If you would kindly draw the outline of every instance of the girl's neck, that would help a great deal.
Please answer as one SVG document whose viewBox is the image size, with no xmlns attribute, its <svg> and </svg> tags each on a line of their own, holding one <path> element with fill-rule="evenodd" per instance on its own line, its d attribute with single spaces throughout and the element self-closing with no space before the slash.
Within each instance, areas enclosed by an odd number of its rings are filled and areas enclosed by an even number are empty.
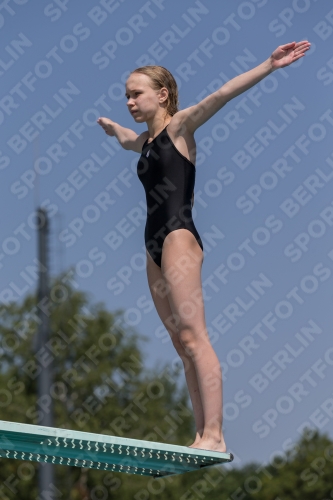
<svg viewBox="0 0 333 500">
<path fill-rule="evenodd" d="M 171 117 L 172 116 L 168 115 L 164 117 L 157 117 L 159 116 L 154 117 L 151 121 L 147 122 L 146 121 L 147 125 L 150 139 L 154 139 L 171 121 Z"/>
</svg>

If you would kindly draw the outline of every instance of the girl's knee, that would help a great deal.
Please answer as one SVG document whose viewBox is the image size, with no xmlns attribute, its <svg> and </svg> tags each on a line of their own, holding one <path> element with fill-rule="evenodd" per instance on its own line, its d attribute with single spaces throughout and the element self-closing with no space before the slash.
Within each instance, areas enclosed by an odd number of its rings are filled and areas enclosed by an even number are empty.
<svg viewBox="0 0 333 500">
<path fill-rule="evenodd" d="M 184 327 L 180 327 L 179 330 L 179 340 L 181 344 L 186 351 L 187 352 L 192 352 L 196 350 L 198 345 L 199 337 L 197 329 L 191 326 L 186 326 Z"/>
</svg>

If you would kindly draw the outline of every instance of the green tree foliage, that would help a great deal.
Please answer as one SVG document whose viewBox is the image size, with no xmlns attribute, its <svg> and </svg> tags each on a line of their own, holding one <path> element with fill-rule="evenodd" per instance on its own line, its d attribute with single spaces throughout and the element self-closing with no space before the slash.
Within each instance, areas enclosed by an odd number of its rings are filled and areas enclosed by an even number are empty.
<svg viewBox="0 0 333 500">
<path fill-rule="evenodd" d="M 275 500 L 279 498 L 282 500 L 286 499 L 301 500 L 328 500 L 333 498 L 333 443 L 327 436 L 318 434 L 318 432 L 306 431 L 301 438 L 298 443 L 294 444 L 291 450 L 275 460 L 270 466 L 266 468 L 265 473 L 261 475 L 261 487 L 259 492 L 252 497 L 256 500 Z"/>
<path fill-rule="evenodd" d="M 33 296 L 27 297 L 22 304 L 11 304 L 0 309 L 0 352 L 1 358 L 0 381 L 0 397 L 1 419 L 16 422 L 37 424 L 40 413 L 50 411 L 51 400 L 54 407 L 54 426 L 69 429 L 186 445 L 194 435 L 192 413 L 189 407 L 187 393 L 184 388 L 179 388 L 177 370 L 171 371 L 166 367 L 148 371 L 144 366 L 143 343 L 147 340 L 129 328 L 124 322 L 122 312 L 111 314 L 100 304 L 91 304 L 85 294 L 63 283 L 61 278 L 51 286 L 50 300 L 38 304 Z M 89 470 L 72 467 L 56 466 L 56 485 L 62 494 L 59 498 L 76 499 L 90 498 L 92 491 L 96 498 L 132 498 L 137 491 L 146 487 L 147 478 Z M 37 498 L 37 468 L 39 464 L 0 459 L 0 498 L 28 500 Z M 37 376 L 42 366 L 50 363 L 53 367 L 54 379 L 49 396 L 37 401 Z M 50 341 L 36 352 L 35 341 L 39 322 L 38 311 L 41 307 L 50 316 Z"/>
<path fill-rule="evenodd" d="M 139 335 L 125 324 L 121 312 L 109 313 L 102 304 L 93 305 L 85 294 L 72 288 L 60 277 L 53 285 L 49 301 L 37 302 L 34 296 L 27 297 L 22 304 L 11 304 L 0 309 L 0 400 L 1 420 L 37 424 L 40 412 L 49 411 L 53 402 L 56 427 L 185 445 L 194 438 L 194 425 L 186 388 L 179 385 L 179 373 L 164 366 L 151 370 L 145 369 L 144 343 L 147 339 Z M 327 436 L 308 432 L 288 452 L 278 457 L 264 467 L 254 463 L 238 469 L 229 466 L 217 467 L 183 475 L 158 479 L 65 466 L 55 466 L 55 486 L 53 492 L 42 499 L 95 500 L 129 499 L 143 500 L 333 500 L 333 444 Z M 38 464 L 0 458 L 0 500 L 39 500 L 37 485 Z M 37 400 L 36 383 L 41 364 L 53 363 L 54 380 L 50 393 L 42 401 Z M 39 322 L 38 311 L 41 307 L 50 316 L 51 341 L 37 350 L 35 342 Z"/>
</svg>

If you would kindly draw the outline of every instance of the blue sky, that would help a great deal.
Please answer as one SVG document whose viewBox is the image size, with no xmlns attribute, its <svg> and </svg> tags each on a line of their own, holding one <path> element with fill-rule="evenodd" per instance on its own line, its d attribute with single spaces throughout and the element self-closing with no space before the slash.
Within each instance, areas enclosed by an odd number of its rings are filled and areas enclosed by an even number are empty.
<svg viewBox="0 0 333 500">
<path fill-rule="evenodd" d="M 147 367 L 178 363 L 176 354 L 151 304 L 144 263 L 144 221 L 134 222 L 133 213 L 144 212 L 144 191 L 136 176 L 137 154 L 123 150 L 95 124 L 97 116 L 106 116 L 141 133 L 145 127 L 134 123 L 127 110 L 124 88 L 127 73 L 139 65 L 156 63 L 167 67 L 178 79 L 181 108 L 198 101 L 228 80 L 264 61 L 278 45 L 308 38 L 313 47 L 299 63 L 274 73 L 246 93 L 233 100 L 196 132 L 198 155 L 196 178 L 195 224 L 204 242 L 205 256 L 202 276 L 206 295 L 206 317 L 212 341 L 224 369 L 225 432 L 228 446 L 243 461 L 266 461 L 297 438 L 304 422 L 332 435 L 332 341 L 333 217 L 330 184 L 333 180 L 333 103 L 332 99 L 333 65 L 331 46 L 333 38 L 333 13 L 327 3 L 313 0 L 225 2 L 157 0 L 138 2 L 104 0 L 95 3 L 60 0 L 42 4 L 9 2 L 0 12 L 0 27 L 4 43 L 0 51 L 1 102 L 0 109 L 1 145 L 0 149 L 1 201 L 1 300 L 20 300 L 35 289 L 36 281 L 26 274 L 36 256 L 36 233 L 33 213 L 43 203 L 50 215 L 50 262 L 53 276 L 74 266 L 78 286 L 89 294 L 93 302 L 103 302 L 110 310 L 125 309 L 127 322 L 150 339 L 143 345 Z"/>
</svg>

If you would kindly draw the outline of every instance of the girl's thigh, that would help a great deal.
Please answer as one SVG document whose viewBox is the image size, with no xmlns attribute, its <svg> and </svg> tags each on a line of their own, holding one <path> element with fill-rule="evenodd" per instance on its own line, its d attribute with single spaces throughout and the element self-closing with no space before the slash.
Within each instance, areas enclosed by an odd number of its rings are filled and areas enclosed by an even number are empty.
<svg viewBox="0 0 333 500">
<path fill-rule="evenodd" d="M 156 264 L 151 257 L 147 251 L 147 273 L 148 283 L 154 304 L 158 314 L 163 324 L 171 336 L 172 340 L 176 342 L 178 337 L 173 314 L 169 303 L 168 294 L 169 288 L 163 275 L 160 267 L 156 265 Z"/>
<path fill-rule="evenodd" d="M 204 305 L 203 300 L 201 276 L 201 272 L 203 257 L 203 253 L 193 234 L 189 231 L 185 229 L 179 229 L 168 234 L 164 242 L 162 252 L 162 274 L 169 288 L 168 295 L 168 299 L 172 313 L 176 316 L 180 327 L 185 326 L 201 331 L 205 330 Z"/>
</svg>

